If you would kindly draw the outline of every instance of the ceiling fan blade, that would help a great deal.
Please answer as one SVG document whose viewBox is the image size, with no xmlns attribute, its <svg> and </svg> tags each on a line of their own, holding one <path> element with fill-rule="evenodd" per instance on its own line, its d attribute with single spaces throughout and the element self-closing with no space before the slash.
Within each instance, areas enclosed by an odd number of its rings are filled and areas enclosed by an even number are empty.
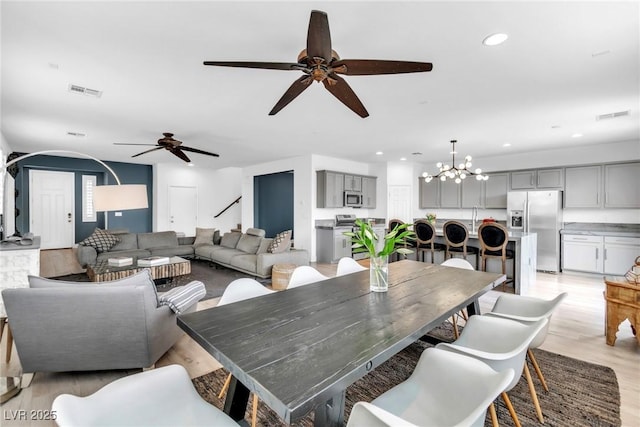
<svg viewBox="0 0 640 427">
<path fill-rule="evenodd" d="M 269 115 L 274 115 L 287 105 L 300 94 L 306 89 L 308 88 L 313 80 L 310 76 L 304 75 L 295 81 L 284 94 L 269 113 Z"/>
<path fill-rule="evenodd" d="M 321 11 L 313 10 L 310 18 L 307 37 L 307 54 L 308 58 L 319 57 L 324 58 L 327 64 L 331 61 L 332 53 L 331 40 L 327 13 Z"/>
<path fill-rule="evenodd" d="M 112 143 L 115 145 L 135 146 L 156 146 L 156 144 L 149 144 L 131 143 Z"/>
<path fill-rule="evenodd" d="M 133 155 L 132 157 L 137 157 L 144 154 L 164 148 L 163 146 L 157 146 L 149 150 L 147 150 L 143 152 Z"/>
<path fill-rule="evenodd" d="M 370 115 L 355 93 L 350 87 L 347 82 L 335 73 L 331 73 L 327 79 L 323 80 L 323 83 L 326 89 L 345 105 L 361 117 L 365 118 Z"/>
<path fill-rule="evenodd" d="M 201 150 L 194 148 L 183 146 L 181 146 L 180 149 L 186 151 L 210 156 L 219 157 L 219 154 L 209 152 Z"/>
<path fill-rule="evenodd" d="M 245 68 L 267 69 L 280 70 L 296 70 L 307 69 L 304 65 L 297 63 L 264 62 L 236 62 L 214 61 L 204 61 L 204 65 Z"/>
<path fill-rule="evenodd" d="M 370 60 L 348 59 L 334 61 L 331 65 L 335 72 L 346 75 L 369 75 L 392 74 L 423 72 L 427 72 L 432 70 L 432 64 L 423 62 L 398 61 L 392 60 Z M 339 70 L 339 67 L 345 65 L 346 71 Z"/>
<path fill-rule="evenodd" d="M 177 147 L 169 149 L 170 152 L 184 161 L 188 163 L 191 163 L 190 159 L 182 152 L 181 148 L 178 148 Z"/>
</svg>

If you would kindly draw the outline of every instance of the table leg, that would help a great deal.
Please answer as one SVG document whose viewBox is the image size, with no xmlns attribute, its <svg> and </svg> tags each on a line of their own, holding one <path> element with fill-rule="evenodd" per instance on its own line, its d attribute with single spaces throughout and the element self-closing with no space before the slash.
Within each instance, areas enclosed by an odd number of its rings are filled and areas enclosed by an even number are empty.
<svg viewBox="0 0 640 427">
<path fill-rule="evenodd" d="M 250 393 L 248 389 L 240 382 L 236 378 L 232 376 L 228 389 L 223 411 L 230 416 L 235 421 L 240 421 L 244 419 Z"/>
<path fill-rule="evenodd" d="M 474 301 L 467 306 L 467 314 L 469 317 L 473 315 L 480 315 L 481 313 L 478 299 L 475 299 Z"/>
<path fill-rule="evenodd" d="M 331 398 L 322 406 L 315 409 L 314 418 L 314 426 L 319 427 L 342 427 L 344 424 L 345 393 L 344 390 Z"/>
</svg>

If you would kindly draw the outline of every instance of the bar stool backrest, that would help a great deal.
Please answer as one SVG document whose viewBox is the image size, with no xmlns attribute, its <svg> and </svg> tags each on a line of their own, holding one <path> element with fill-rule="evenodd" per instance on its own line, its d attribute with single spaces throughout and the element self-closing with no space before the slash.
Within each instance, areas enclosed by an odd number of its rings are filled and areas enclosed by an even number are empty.
<svg viewBox="0 0 640 427">
<path fill-rule="evenodd" d="M 445 240 L 448 246 L 453 247 L 465 247 L 469 237 L 468 229 L 463 223 L 456 221 L 447 221 L 443 226 L 443 232 Z"/>
<path fill-rule="evenodd" d="M 435 227 L 431 223 L 426 220 L 417 220 L 414 224 L 414 232 L 415 232 L 418 245 L 428 245 L 433 243 L 435 236 Z"/>
<path fill-rule="evenodd" d="M 482 223 L 478 230 L 478 236 L 481 246 L 481 251 L 499 251 L 505 254 L 508 241 L 508 230 L 503 225 L 496 223 Z"/>
</svg>

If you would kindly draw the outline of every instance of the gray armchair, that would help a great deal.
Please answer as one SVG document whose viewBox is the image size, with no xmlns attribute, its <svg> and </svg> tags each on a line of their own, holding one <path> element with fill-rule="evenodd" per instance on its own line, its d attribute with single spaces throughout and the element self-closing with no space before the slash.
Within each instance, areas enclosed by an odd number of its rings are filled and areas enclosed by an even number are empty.
<svg viewBox="0 0 640 427">
<path fill-rule="evenodd" d="M 61 282 L 39 278 L 30 277 L 30 288 L 4 289 L 2 293 L 16 348 L 24 373 L 146 368 L 151 366 L 183 335 L 176 323 L 176 315 L 169 305 L 160 305 L 152 279 L 147 269 L 137 274 L 121 280 L 94 284 Z M 199 298 L 182 312 L 194 311 Z"/>
</svg>

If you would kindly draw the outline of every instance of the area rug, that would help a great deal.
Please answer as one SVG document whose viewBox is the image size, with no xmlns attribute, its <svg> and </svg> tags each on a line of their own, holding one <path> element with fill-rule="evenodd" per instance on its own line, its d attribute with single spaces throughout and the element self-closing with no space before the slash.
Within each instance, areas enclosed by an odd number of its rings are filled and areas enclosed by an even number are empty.
<svg viewBox="0 0 640 427">
<path fill-rule="evenodd" d="M 156 284 L 158 292 L 165 292 L 176 286 L 180 286 L 194 280 L 198 280 L 204 283 L 207 292 L 204 299 L 208 299 L 220 297 L 229 283 L 239 278 L 252 277 L 246 274 L 220 266 L 215 265 L 203 260 L 191 260 L 191 274 L 176 277 L 174 281 L 168 282 L 158 281 Z M 73 274 L 52 278 L 57 280 L 80 281 L 88 282 L 89 278 L 85 272 L 79 274 Z M 259 280 L 264 284 L 270 284 L 270 280 Z"/>
<path fill-rule="evenodd" d="M 620 395 L 616 376 L 612 369 L 537 349 L 534 353 L 542 369 L 549 388 L 549 393 L 544 391 L 534 372 L 532 374 L 547 427 L 620 426 Z M 421 354 L 430 344 L 418 340 L 348 388 L 346 392 L 345 424 L 352 407 L 356 401 L 370 401 L 392 387 L 408 378 L 412 372 Z M 525 379 L 521 378 L 517 386 L 508 393 L 523 427 L 540 427 Z M 223 401 L 217 398 L 217 394 L 220 390 L 227 375 L 227 371 L 220 369 L 209 374 L 196 378 L 193 382 L 200 395 L 206 400 L 219 408 L 223 408 Z M 261 401 L 258 412 L 258 426 L 287 426 L 284 422 Z M 514 424 L 502 400 L 498 398 L 496 407 L 500 426 L 513 426 Z M 312 426 L 314 421 L 311 413 L 293 426 Z M 244 419 L 250 420 L 250 404 Z M 484 426 L 492 426 L 488 415 Z"/>
</svg>

